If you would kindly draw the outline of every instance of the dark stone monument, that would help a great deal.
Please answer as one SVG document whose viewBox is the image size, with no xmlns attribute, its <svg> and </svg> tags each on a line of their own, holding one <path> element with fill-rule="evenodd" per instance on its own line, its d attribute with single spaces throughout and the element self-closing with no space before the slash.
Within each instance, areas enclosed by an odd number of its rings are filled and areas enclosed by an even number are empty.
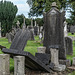
<svg viewBox="0 0 75 75">
<path fill-rule="evenodd" d="M 73 35 L 75 32 L 75 26 L 70 26 L 70 31 Z"/>
<path fill-rule="evenodd" d="M 35 22 L 34 31 L 34 35 L 36 35 L 37 37 L 38 33 L 38 26 L 36 24 L 36 20 Z"/>
<path fill-rule="evenodd" d="M 73 55 L 73 48 L 72 39 L 68 37 L 65 37 L 65 40 L 66 52 L 67 55 Z"/>
<path fill-rule="evenodd" d="M 56 4 L 53 4 L 51 10 L 47 12 L 44 13 L 44 45 L 46 48 L 46 53 L 50 54 L 48 53 L 50 53 L 50 48 L 48 47 L 53 46 L 58 46 L 59 48 L 59 58 L 62 59 L 66 59 L 66 56 L 64 42 L 64 25 L 63 24 L 65 20 L 65 11 L 61 12 L 56 8 Z"/>
</svg>

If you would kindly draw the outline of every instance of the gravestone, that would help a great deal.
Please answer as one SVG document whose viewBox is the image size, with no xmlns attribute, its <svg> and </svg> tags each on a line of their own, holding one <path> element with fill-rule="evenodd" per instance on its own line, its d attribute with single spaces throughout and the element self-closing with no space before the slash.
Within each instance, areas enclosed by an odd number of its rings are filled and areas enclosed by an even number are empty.
<svg viewBox="0 0 75 75">
<path fill-rule="evenodd" d="M 30 32 L 30 39 L 28 40 L 35 40 L 34 37 L 34 32 L 33 25 L 33 21 L 31 17 L 31 26 L 28 26 L 28 28 Z"/>
<path fill-rule="evenodd" d="M 20 23 L 18 20 L 17 22 L 16 25 L 17 23 L 17 28 L 16 32 L 18 32 L 20 29 L 20 25 L 19 27 Z"/>
<path fill-rule="evenodd" d="M 14 49 L 23 51 L 25 46 L 26 46 L 27 40 L 29 40 L 30 36 L 30 34 L 29 30 L 25 28 L 25 25 L 23 25 L 23 28 L 17 32 L 10 47 L 10 49 Z M 15 40 L 16 40 L 16 41 L 15 42 Z"/>
<path fill-rule="evenodd" d="M 73 48 L 72 39 L 68 37 L 65 37 L 65 40 L 66 52 L 67 55 L 73 55 Z"/>
<path fill-rule="evenodd" d="M 36 23 L 36 20 L 35 22 L 34 31 L 34 35 L 36 35 L 37 37 L 38 33 L 38 27 Z"/>
<path fill-rule="evenodd" d="M 64 37 L 67 37 L 68 36 L 67 27 L 67 22 L 65 20 L 64 25 Z"/>
<path fill-rule="evenodd" d="M 75 26 L 70 26 L 70 31 L 73 35 L 75 32 Z"/>
<path fill-rule="evenodd" d="M 56 8 L 56 4 L 52 4 L 52 7 L 50 11 L 46 12 L 42 15 L 44 15 L 44 43 L 43 43 L 46 48 L 46 53 L 50 54 L 48 53 L 50 53 L 50 49 L 49 46 L 57 46 L 55 45 L 59 46 L 59 58 L 62 59 L 66 59 L 66 55 L 64 41 L 64 24 L 63 26 L 65 19 L 65 11 L 61 12 Z"/>
<path fill-rule="evenodd" d="M 0 23 L 0 38 L 1 36 L 1 21 Z"/>
</svg>

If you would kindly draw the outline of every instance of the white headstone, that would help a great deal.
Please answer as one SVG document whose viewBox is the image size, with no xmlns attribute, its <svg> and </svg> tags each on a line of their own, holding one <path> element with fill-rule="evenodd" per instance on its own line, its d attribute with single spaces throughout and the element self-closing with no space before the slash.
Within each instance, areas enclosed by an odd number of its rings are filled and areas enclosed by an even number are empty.
<svg viewBox="0 0 75 75">
<path fill-rule="evenodd" d="M 42 39 L 42 33 L 40 33 L 39 36 L 40 39 Z"/>
<path fill-rule="evenodd" d="M 37 26 L 36 21 L 35 22 L 35 26 Z"/>
<path fill-rule="evenodd" d="M 65 20 L 64 25 L 64 37 L 67 37 L 68 36 L 67 27 L 67 22 Z"/>
</svg>

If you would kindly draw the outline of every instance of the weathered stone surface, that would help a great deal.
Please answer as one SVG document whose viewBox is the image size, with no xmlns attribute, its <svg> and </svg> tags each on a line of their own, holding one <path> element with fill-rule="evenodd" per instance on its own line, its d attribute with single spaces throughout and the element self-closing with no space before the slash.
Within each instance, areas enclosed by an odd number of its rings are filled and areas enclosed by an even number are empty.
<svg viewBox="0 0 75 75">
<path fill-rule="evenodd" d="M 38 52 L 39 53 L 45 53 L 46 49 L 46 47 L 39 47 L 37 48 Z"/>
<path fill-rule="evenodd" d="M 57 65 L 59 66 L 55 66 L 54 69 L 56 71 L 65 71 L 66 67 L 65 65 Z"/>
<path fill-rule="evenodd" d="M 2 49 L 2 50 L 4 53 L 13 54 L 14 56 L 17 55 L 25 56 L 25 62 L 26 60 L 25 66 L 30 69 L 33 70 L 39 70 L 37 71 L 41 70 L 40 71 L 50 72 L 50 68 L 43 63 L 37 58 L 28 52 L 23 51 L 19 50 L 9 49 L 11 50 L 7 49 Z"/>
<path fill-rule="evenodd" d="M 14 56 L 14 75 L 24 75 L 25 73 L 25 57 L 23 56 Z"/>
<path fill-rule="evenodd" d="M 0 75 L 10 75 L 10 73 L 9 69 L 10 65 L 9 66 L 10 55 L 8 54 L 0 54 Z"/>
<path fill-rule="evenodd" d="M 58 49 L 56 49 L 50 48 L 51 54 L 51 62 L 54 63 L 55 66 L 58 66 L 59 64 L 58 53 Z"/>
<path fill-rule="evenodd" d="M 74 65 L 75 67 L 75 57 L 73 57 L 73 61 L 72 65 Z"/>
<path fill-rule="evenodd" d="M 34 26 L 34 35 L 37 35 L 38 33 L 38 27 L 36 26 Z"/>
<path fill-rule="evenodd" d="M 71 60 L 67 59 L 68 60 L 59 60 L 59 64 L 66 65 L 67 67 L 71 66 Z"/>
<path fill-rule="evenodd" d="M 73 55 L 73 48 L 72 39 L 68 37 L 65 37 L 65 41 L 66 53 L 68 55 Z"/>
<path fill-rule="evenodd" d="M 70 26 L 70 31 L 71 33 L 75 33 L 75 26 Z"/>
<path fill-rule="evenodd" d="M 19 30 L 16 34 L 10 47 L 10 49 L 14 49 L 23 51 L 25 46 L 26 46 L 27 41 L 30 37 L 30 33 L 28 29 L 21 29 L 23 30 Z"/>
<path fill-rule="evenodd" d="M 51 10 L 46 13 L 44 13 L 44 46 L 46 46 L 46 53 L 50 53 L 50 49 L 49 46 L 54 45 L 58 45 L 59 47 L 59 58 L 62 59 L 66 59 L 66 55 L 64 43 L 64 25 L 63 25 L 65 18 L 64 17 L 65 15 L 63 10 L 63 12 L 59 12 L 59 10 L 57 8 L 53 7 L 52 6 Z"/>
<path fill-rule="evenodd" d="M 40 53 L 36 53 L 35 56 L 36 57 L 45 64 L 48 65 L 50 62 L 50 54 Z"/>
<path fill-rule="evenodd" d="M 30 39 L 28 40 L 36 40 L 34 38 L 34 34 L 32 30 L 30 30 Z"/>
</svg>

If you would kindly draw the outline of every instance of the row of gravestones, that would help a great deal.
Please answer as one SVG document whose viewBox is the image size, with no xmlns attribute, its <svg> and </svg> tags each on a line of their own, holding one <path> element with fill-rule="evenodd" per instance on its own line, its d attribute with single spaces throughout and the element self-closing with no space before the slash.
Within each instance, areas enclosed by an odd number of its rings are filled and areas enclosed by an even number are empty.
<svg viewBox="0 0 75 75">
<path fill-rule="evenodd" d="M 12 31 L 6 34 L 6 38 L 7 38 L 9 43 L 11 43 L 12 42 L 17 31 L 20 30 L 19 24 L 20 24 L 18 20 L 17 22 L 16 25 L 17 23 L 17 28 L 12 28 Z M 34 35 L 38 35 L 38 31 L 39 27 L 37 26 L 32 27 L 34 26 L 28 26 L 27 29 L 29 29 L 30 33 L 30 40 L 34 40 Z M 39 35 L 41 35 L 40 39 L 41 39 L 43 34 L 42 35 L 43 29 L 43 27 L 40 27 L 40 31 Z M 24 25 L 25 23 L 25 18 L 24 20 Z"/>
<path fill-rule="evenodd" d="M 63 23 L 65 19 L 64 17 L 65 15 L 64 16 L 64 12 L 65 11 L 61 12 L 56 8 L 56 3 L 54 3 L 56 2 L 52 3 L 52 7 L 50 11 L 46 13 L 44 13 L 44 23 L 45 21 L 44 26 L 44 46 L 46 47 L 45 49 L 47 50 L 35 54 L 35 56 L 34 56 L 28 52 L 23 51 L 25 46 L 26 46 L 27 40 L 28 40 L 30 36 L 30 32 L 27 28 L 26 30 L 25 24 L 22 29 L 18 30 L 18 31 L 15 36 L 13 41 L 10 47 L 10 49 L 3 49 L 1 50 L 5 53 L 11 54 L 9 55 L 13 56 L 17 55 L 24 56 L 26 61 L 25 66 L 30 69 L 35 71 L 35 70 L 39 71 L 38 70 L 46 72 L 50 72 L 51 69 L 57 71 L 64 71 L 66 67 L 65 65 L 68 63 L 69 63 L 67 59 L 66 61 L 66 53 L 64 39 L 64 34 Z M 23 61 L 21 57 L 21 61 L 20 58 L 18 58 L 16 62 L 17 62 L 16 66 L 18 66 L 15 70 L 17 74 L 21 72 L 22 73 L 24 73 L 24 70 L 21 69 L 24 69 L 24 63 L 23 64 L 21 63 L 20 65 L 20 61 L 24 62 L 24 60 Z M 18 74 L 21 75 L 25 75 L 23 74 Z M 42 50 L 44 50 L 43 48 Z M 61 63 L 63 64 L 60 64 Z"/>
</svg>

